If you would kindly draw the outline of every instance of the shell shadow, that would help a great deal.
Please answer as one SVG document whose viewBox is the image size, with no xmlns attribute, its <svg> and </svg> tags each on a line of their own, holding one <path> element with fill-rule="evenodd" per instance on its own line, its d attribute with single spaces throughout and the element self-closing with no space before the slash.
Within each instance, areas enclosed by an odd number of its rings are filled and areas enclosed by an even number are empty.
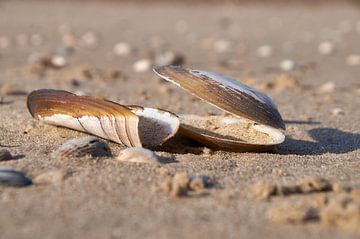
<svg viewBox="0 0 360 239">
<path fill-rule="evenodd" d="M 309 131 L 309 135 L 317 142 L 306 141 L 302 140 L 297 140 L 289 138 L 286 138 L 285 142 L 272 151 L 272 152 L 284 155 L 292 154 L 303 155 L 319 155 L 327 153 L 331 153 L 340 154 L 351 152 L 360 149 L 360 134 L 349 132 L 347 132 L 332 128 L 316 128 Z"/>
</svg>

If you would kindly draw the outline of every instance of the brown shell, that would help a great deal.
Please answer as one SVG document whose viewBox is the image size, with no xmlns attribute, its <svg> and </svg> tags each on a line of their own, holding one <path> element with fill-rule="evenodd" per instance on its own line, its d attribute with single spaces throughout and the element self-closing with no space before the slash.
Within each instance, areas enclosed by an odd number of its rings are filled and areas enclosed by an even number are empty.
<svg viewBox="0 0 360 239">
<path fill-rule="evenodd" d="M 46 89 L 42 89 L 34 91 L 28 96 L 27 105 L 30 112 L 33 117 L 51 124 L 65 127 L 85 132 L 131 147 L 154 146 L 161 144 L 167 139 L 175 134 L 179 126 L 179 121 L 175 115 L 178 122 L 174 121 L 175 127 L 172 128 L 176 131 L 171 133 L 171 136 L 166 135 L 158 140 L 147 141 L 143 136 L 152 139 L 159 137 L 159 132 L 155 132 L 147 129 L 146 127 L 142 127 L 141 122 L 149 123 L 149 120 L 142 120 L 140 123 L 140 118 L 144 118 L 143 116 L 139 117 L 128 107 L 106 100 L 85 96 L 79 96 L 66 91 Z M 146 124 L 150 130 L 153 125 Z M 165 118 L 161 121 L 165 122 L 169 119 Z M 147 133 L 153 133 L 150 138 Z M 161 128 L 158 130 L 161 132 Z"/>
<path fill-rule="evenodd" d="M 192 94 L 209 103 L 221 109 L 238 116 L 252 120 L 256 122 L 276 128 L 280 128 L 285 129 L 285 125 L 279 112 L 273 101 L 266 95 L 246 85 L 226 77 L 210 72 L 190 69 L 179 66 L 158 66 L 153 71 L 163 78 L 181 87 Z"/>
</svg>

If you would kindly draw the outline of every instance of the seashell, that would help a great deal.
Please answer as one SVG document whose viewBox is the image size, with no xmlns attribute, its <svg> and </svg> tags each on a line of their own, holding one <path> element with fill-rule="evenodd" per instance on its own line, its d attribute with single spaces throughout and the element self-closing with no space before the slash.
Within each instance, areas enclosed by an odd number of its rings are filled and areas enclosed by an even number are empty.
<svg viewBox="0 0 360 239">
<path fill-rule="evenodd" d="M 79 157 L 83 157 L 89 155 L 93 157 L 111 156 L 111 151 L 107 144 L 101 140 L 95 137 L 91 136 L 86 136 L 86 137 L 70 139 L 63 144 L 56 150 L 52 154 L 53 158 L 58 158 Z"/>
<path fill-rule="evenodd" d="M 66 91 L 58 90 L 43 89 L 34 91 L 28 96 L 27 104 L 30 112 L 33 117 L 50 124 L 61 126 L 84 132 L 95 135 L 108 140 L 131 147 L 151 147 L 160 145 L 173 136 L 177 132 L 180 123 L 178 117 L 172 113 L 158 109 L 149 108 L 145 108 L 138 106 L 132 106 L 128 107 L 109 101 L 86 96 L 79 96 Z"/>
<path fill-rule="evenodd" d="M 147 163 L 159 163 L 159 159 L 153 151 L 144 148 L 136 147 L 132 147 L 121 151 L 119 155 L 117 156 L 117 160 L 124 162 L 128 162 Z"/>
<path fill-rule="evenodd" d="M 13 159 L 13 157 L 10 152 L 6 149 L 1 149 L 0 147 L 0 161 L 7 161 Z"/>
<path fill-rule="evenodd" d="M 33 182 L 22 173 L 10 168 L 0 168 L 0 185 L 8 186 L 19 187 L 27 186 L 31 184 Z"/>
<path fill-rule="evenodd" d="M 234 117 L 214 116 L 205 117 L 194 115 L 180 115 L 181 126 L 180 127 L 180 132 L 189 137 L 194 139 L 210 148 L 241 152 L 246 151 L 260 151 L 268 149 L 283 142 L 285 138 L 281 131 L 265 125 L 261 125 L 251 121 Z"/>
<path fill-rule="evenodd" d="M 283 142 L 285 137 L 281 129 L 285 129 L 285 125 L 279 112 L 274 102 L 266 95 L 246 85 L 226 77 L 210 72 L 189 69 L 178 66 L 161 66 L 153 69 L 159 76 L 179 86 L 194 95 L 223 110 L 234 115 L 236 117 L 226 117 L 222 116 L 204 117 L 192 115 L 184 115 L 180 116 L 181 123 L 180 132 L 213 149 L 221 149 L 235 151 L 258 151 L 270 148 Z"/>
</svg>

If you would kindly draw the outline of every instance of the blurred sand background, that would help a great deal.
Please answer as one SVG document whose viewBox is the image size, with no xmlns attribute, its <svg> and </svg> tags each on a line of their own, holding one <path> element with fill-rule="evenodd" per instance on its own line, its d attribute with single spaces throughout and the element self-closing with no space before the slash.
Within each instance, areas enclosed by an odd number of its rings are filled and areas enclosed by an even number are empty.
<svg viewBox="0 0 360 239">
<path fill-rule="evenodd" d="M 357 1 L 230 1 L 198 1 L 117 1 L 0 1 L 0 144 L 15 156 L 14 160 L 0 162 L 0 166 L 17 169 L 33 179 L 46 172 L 65 172 L 66 176 L 52 183 L 32 185 L 24 188 L 0 187 L 0 238 L 238 238 L 358 238 L 356 231 L 360 222 L 356 209 L 350 213 L 356 219 L 336 224 L 328 224 L 321 219 L 297 220 L 295 224 L 286 220 L 288 212 L 280 213 L 285 219 L 286 223 L 276 223 L 267 217 L 269 210 L 283 204 L 297 204 L 312 205 L 326 198 L 337 198 L 341 192 L 324 192 L 273 197 L 269 200 L 257 201 L 251 193 L 253 185 L 260 181 L 281 185 L 293 185 L 309 177 L 322 177 L 345 188 L 360 189 L 360 109 L 360 11 Z M 26 108 L 26 95 L 34 89 L 53 88 L 107 98 L 123 104 L 136 104 L 166 109 L 176 113 L 217 114 L 221 112 L 172 85 L 161 80 L 150 70 L 153 65 L 172 63 L 179 58 L 189 67 L 218 72 L 253 86 L 271 96 L 277 104 L 287 126 L 287 140 L 269 153 L 237 153 L 209 150 L 193 142 L 178 147 L 171 145 L 156 150 L 161 156 L 169 158 L 169 163 L 160 166 L 122 163 L 111 157 L 94 159 L 84 158 L 60 160 L 51 158 L 50 153 L 68 139 L 86 135 L 71 130 L 39 124 L 32 119 Z M 187 172 L 190 176 L 208 176 L 213 185 L 203 192 L 175 198 L 157 190 L 165 173 Z M 44 57 L 55 58 L 51 67 L 40 64 Z M 109 142 L 115 156 L 123 147 Z"/>
</svg>

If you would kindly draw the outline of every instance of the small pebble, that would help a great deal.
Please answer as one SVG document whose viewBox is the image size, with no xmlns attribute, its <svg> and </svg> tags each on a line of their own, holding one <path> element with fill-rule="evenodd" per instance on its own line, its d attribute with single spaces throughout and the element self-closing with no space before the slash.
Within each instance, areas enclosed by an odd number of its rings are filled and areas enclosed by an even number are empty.
<svg viewBox="0 0 360 239">
<path fill-rule="evenodd" d="M 336 87 L 335 83 L 331 81 L 325 83 L 319 87 L 319 92 L 322 93 L 331 93 L 335 91 L 335 87 Z"/>
<path fill-rule="evenodd" d="M 127 148 L 121 151 L 117 157 L 116 159 L 119 161 L 126 162 L 146 163 L 159 163 L 159 160 L 155 153 L 151 150 L 139 147 L 130 147 L 132 148 Z"/>
<path fill-rule="evenodd" d="M 359 66 L 360 64 L 360 55 L 356 54 L 352 54 L 352 55 L 347 56 L 346 60 L 346 64 L 350 66 Z"/>
<path fill-rule="evenodd" d="M 24 174 L 13 169 L 7 168 L 0 168 L 0 185 L 16 187 L 20 187 L 27 186 L 32 184 L 32 181 L 24 175 Z"/>
<path fill-rule="evenodd" d="M 58 170 L 56 171 L 51 171 L 43 173 L 37 176 L 33 179 L 33 183 L 38 184 L 47 184 L 58 183 L 62 181 L 63 181 L 66 176 L 66 174 L 64 171 Z"/>
<path fill-rule="evenodd" d="M 119 42 L 113 47 L 113 51 L 115 55 L 122 56 L 126 56 L 131 54 L 132 52 L 132 48 L 130 44 L 126 42 Z"/>
<path fill-rule="evenodd" d="M 231 45 L 230 41 L 229 41 L 225 39 L 220 39 L 214 42 L 214 46 L 213 46 L 215 51 L 219 53 L 224 53 L 229 51 L 231 47 Z"/>
<path fill-rule="evenodd" d="M 139 73 L 149 71 L 151 69 L 152 65 L 152 63 L 150 59 L 143 59 L 136 61 L 133 65 L 133 67 L 134 71 Z"/>
<path fill-rule="evenodd" d="M 180 65 L 184 64 L 185 60 L 185 58 L 182 54 L 176 53 L 172 51 L 166 51 L 162 53 L 156 55 L 155 62 L 156 65 Z"/>
<path fill-rule="evenodd" d="M 87 32 L 83 35 L 81 37 L 81 41 L 82 45 L 83 45 L 88 48 L 96 48 L 98 46 L 99 42 L 99 37 L 94 32 L 88 31 L 90 32 Z"/>
<path fill-rule="evenodd" d="M 55 56 L 51 57 L 51 64 L 56 68 L 62 68 L 66 66 L 67 64 L 67 62 L 65 58 L 61 56 Z"/>
<path fill-rule="evenodd" d="M 68 140 L 52 153 L 52 157 L 57 158 L 79 157 L 83 157 L 88 156 L 94 157 L 111 156 L 111 151 L 108 145 L 103 141 L 95 137 L 91 136 L 85 136 L 87 137 L 76 138 Z"/>
<path fill-rule="evenodd" d="M 13 159 L 13 157 L 10 152 L 6 149 L 1 149 L 0 147 L 0 161 L 7 161 Z"/>
<path fill-rule="evenodd" d="M 284 71 L 289 71 L 293 70 L 295 66 L 295 62 L 294 61 L 289 59 L 286 59 L 280 62 L 280 68 Z"/>
<path fill-rule="evenodd" d="M 273 50 L 271 46 L 267 45 L 262 45 L 264 46 L 260 46 L 257 50 L 257 54 L 259 57 L 266 58 L 271 56 L 273 52 Z"/>
<path fill-rule="evenodd" d="M 331 113 L 336 116 L 339 115 L 343 115 L 344 113 L 344 111 L 340 108 L 335 108 L 331 110 Z"/>
<path fill-rule="evenodd" d="M 179 197 L 186 196 L 188 192 L 188 188 L 190 181 L 190 179 L 187 173 L 183 172 L 179 173 L 176 173 L 173 178 L 172 182 L 170 195 L 174 197 Z"/>
<path fill-rule="evenodd" d="M 189 189 L 195 191 L 203 191 L 206 187 L 206 178 L 204 177 L 197 176 L 192 178 L 191 179 L 191 180 L 189 184 Z"/>
<path fill-rule="evenodd" d="M 329 55 L 333 53 L 334 49 L 334 44 L 328 41 L 324 41 L 319 44 L 318 49 L 319 53 L 323 55 Z"/>
</svg>

